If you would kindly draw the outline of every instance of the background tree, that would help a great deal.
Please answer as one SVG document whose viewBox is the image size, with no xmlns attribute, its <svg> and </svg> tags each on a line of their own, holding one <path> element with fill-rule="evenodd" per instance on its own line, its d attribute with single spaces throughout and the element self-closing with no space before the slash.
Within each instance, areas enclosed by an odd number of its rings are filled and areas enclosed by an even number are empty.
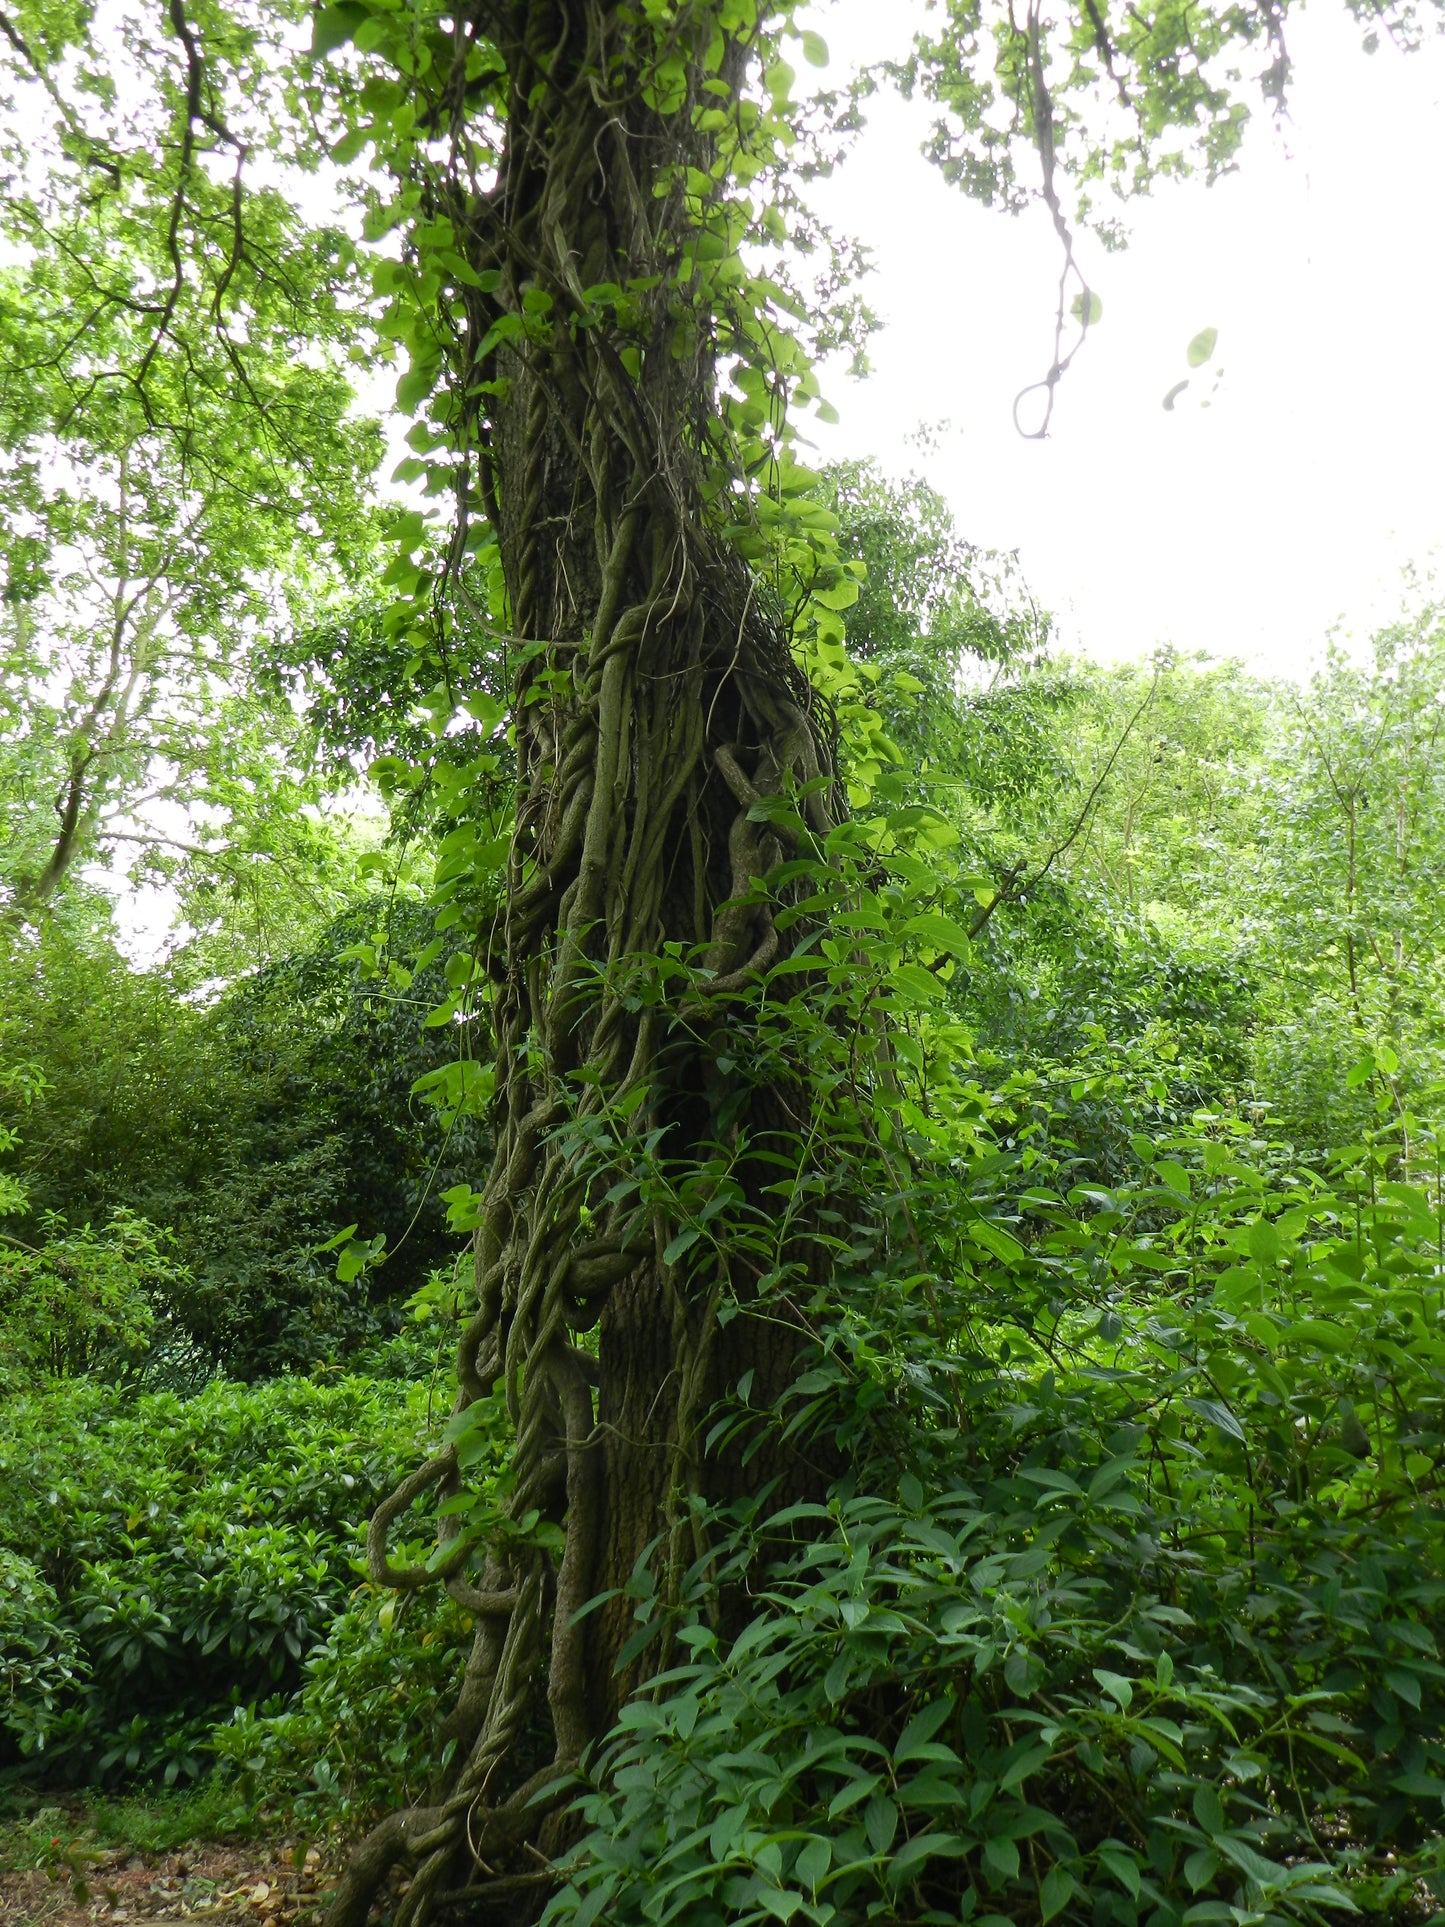
<svg viewBox="0 0 1445 1927">
<path fill-rule="evenodd" d="M 311 826 L 277 777 L 273 745 L 293 733 L 243 674 L 251 648 L 366 572 L 372 537 L 365 487 L 380 450 L 374 426 L 352 416 L 345 355 L 366 356 L 352 245 L 339 227 L 308 225 L 287 196 L 253 181 L 262 156 L 277 146 L 278 22 L 211 22 L 244 85 L 224 104 L 185 12 L 177 8 L 159 35 L 147 9 L 111 9 L 96 44 L 77 36 L 79 23 L 40 7 L 11 22 L 8 49 L 14 96 L 0 139 L 9 263 L 0 276 L 0 432 L 6 572 L 0 615 L 0 791 L 9 917 L 34 920 L 81 861 L 171 853 L 201 864 L 219 855 L 230 878 L 292 841 L 302 862 Z M 51 63 L 71 59 L 63 91 Z"/>
<path fill-rule="evenodd" d="M 1258 840 L 1262 858 L 1246 901 L 1256 920 L 1262 960 L 1276 989 L 1265 1051 L 1265 1075 L 1307 1132 L 1319 1140 L 1337 1139 L 1362 1121 L 1356 1104 L 1339 1111 L 1338 1067 L 1364 1068 L 1360 1097 L 1383 1102 L 1388 1117 L 1406 1107 L 1405 1091 L 1429 1086 L 1441 1073 L 1432 1035 L 1442 940 L 1436 830 L 1442 806 L 1441 632 L 1438 611 L 1429 605 L 1374 637 L 1367 659 L 1337 647 L 1310 686 L 1283 710 L 1260 786 Z"/>
</svg>

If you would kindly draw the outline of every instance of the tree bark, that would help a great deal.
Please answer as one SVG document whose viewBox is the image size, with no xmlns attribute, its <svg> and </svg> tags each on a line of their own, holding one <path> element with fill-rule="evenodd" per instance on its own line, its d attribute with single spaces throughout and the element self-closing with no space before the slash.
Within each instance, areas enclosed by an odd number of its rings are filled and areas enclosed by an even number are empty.
<svg viewBox="0 0 1445 1927">
<path fill-rule="evenodd" d="M 719 45 L 715 6 L 683 10 L 674 31 L 687 97 L 658 107 L 656 48 L 629 11 L 602 0 L 537 0 L 479 12 L 458 39 L 459 72 L 474 41 L 489 39 L 508 74 L 506 142 L 494 186 L 477 193 L 459 163 L 428 181 L 429 212 L 449 219 L 476 280 L 451 370 L 457 430 L 500 545 L 514 635 L 534 643 L 516 685 L 517 813 L 501 916 L 480 939 L 495 984 L 496 1150 L 476 1233 L 477 1308 L 459 1346 L 458 1411 L 502 1388 L 515 1434 L 513 1513 L 561 1527 L 561 1554 L 515 1538 L 492 1548 L 479 1578 L 465 1540 L 447 1561 L 447 1584 L 479 1614 L 463 1692 L 446 1730 L 459 1744 L 425 1811 L 387 1819 L 360 1851 L 334 1906 L 331 1927 L 357 1927 L 398 1857 L 416 1867 L 398 1927 L 426 1918 L 439 1893 L 476 1881 L 476 1919 L 512 1920 L 538 1900 L 507 1861 L 537 1809 L 519 1809 L 520 1789 L 569 1768 L 607 1729 L 650 1657 L 619 1658 L 638 1626 L 627 1583 L 650 1558 L 664 1601 L 704 1548 L 696 1511 L 775 1484 L 782 1500 L 818 1486 L 823 1470 L 779 1449 L 704 1451 L 705 1422 L 748 1372 L 756 1407 L 785 1389 L 809 1335 L 801 1318 L 755 1301 L 756 1276 L 718 1239 L 671 1251 L 677 1229 L 723 1183 L 733 1211 L 760 1212 L 797 1146 L 798 1094 L 753 1061 L 751 987 L 779 948 L 771 910 L 753 887 L 786 852 L 756 805 L 802 785 L 813 830 L 829 828 L 833 737 L 763 585 L 723 534 L 715 496 L 717 314 L 685 259 L 699 232 L 692 194 L 712 163 L 712 137 L 697 128 L 705 79 L 723 77 L 735 112 L 745 49 Z M 451 1447 L 389 1500 L 373 1530 L 373 1574 L 394 1584 L 424 1582 L 387 1564 L 386 1527 L 424 1491 L 461 1488 Z M 815 1284 L 824 1262 L 804 1213 L 778 1257 Z M 531 316 L 524 332 L 497 330 L 499 318 Z"/>
</svg>

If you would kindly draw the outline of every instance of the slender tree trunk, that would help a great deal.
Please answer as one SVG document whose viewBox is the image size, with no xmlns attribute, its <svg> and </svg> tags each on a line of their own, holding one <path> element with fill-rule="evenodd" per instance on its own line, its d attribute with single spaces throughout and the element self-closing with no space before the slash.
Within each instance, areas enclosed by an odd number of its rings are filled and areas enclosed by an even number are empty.
<svg viewBox="0 0 1445 1927">
<path fill-rule="evenodd" d="M 712 158 L 692 112 L 717 36 L 713 7 L 684 11 L 676 35 L 689 100 L 666 113 L 648 104 L 634 21 L 608 0 L 543 0 L 487 16 L 510 81 L 506 150 L 494 188 L 477 195 L 455 170 L 431 190 L 479 280 L 455 372 L 458 392 L 489 391 L 465 422 L 503 559 L 514 633 L 537 643 L 517 686 L 518 807 L 503 912 L 484 940 L 495 985 L 497 1149 L 476 1232 L 477 1309 L 460 1343 L 458 1411 L 502 1388 L 516 1436 L 514 1510 L 561 1527 L 561 1553 L 515 1541 L 489 1552 L 480 1575 L 464 1540 L 448 1562 L 448 1583 L 479 1624 L 461 1698 L 444 1728 L 457 1752 L 425 1810 L 389 1817 L 359 1852 L 335 1902 L 334 1927 L 362 1922 L 388 1866 L 403 1856 L 417 1869 L 397 1922 L 420 1921 L 449 1883 L 476 1882 L 474 1919 L 514 1919 L 536 1893 L 507 1859 L 537 1820 L 526 1799 L 603 1734 L 650 1659 L 619 1660 L 638 1623 L 625 1586 L 651 1556 L 663 1597 L 700 1554 L 696 1509 L 776 1482 L 793 1494 L 818 1484 L 822 1472 L 781 1454 L 705 1453 L 705 1420 L 748 1372 L 755 1406 L 785 1389 L 806 1336 L 802 1322 L 756 1304 L 754 1274 L 709 1238 L 679 1254 L 674 1235 L 725 1184 L 732 1211 L 760 1210 L 796 1148 L 797 1095 L 755 1063 L 746 993 L 779 946 L 771 912 L 752 887 L 786 852 L 756 806 L 791 785 L 815 785 L 806 807 L 816 830 L 827 830 L 831 735 L 759 581 L 724 537 L 708 497 L 715 465 L 715 320 L 682 269 L 698 223 L 685 201 Z M 464 1477 L 449 1447 L 387 1501 L 372 1528 L 373 1572 L 398 1584 L 417 1582 L 387 1565 L 387 1528 L 425 1490 L 456 1492 Z M 804 1216 L 779 1259 L 815 1282 L 821 1262 Z M 537 320 L 484 354 L 499 314 Z M 742 55 L 733 48 L 711 70 L 736 89 Z"/>
</svg>

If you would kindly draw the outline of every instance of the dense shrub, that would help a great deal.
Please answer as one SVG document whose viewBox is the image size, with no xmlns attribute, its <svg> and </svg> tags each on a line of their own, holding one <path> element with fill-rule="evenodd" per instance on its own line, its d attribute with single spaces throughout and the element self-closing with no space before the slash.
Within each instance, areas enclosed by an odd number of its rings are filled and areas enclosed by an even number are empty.
<svg viewBox="0 0 1445 1927">
<path fill-rule="evenodd" d="M 349 1378 L 326 1384 L 293 1377 L 250 1389 L 219 1380 L 190 1400 L 166 1393 L 134 1397 L 92 1379 L 58 1382 L 6 1400 L 0 1446 L 0 1605 L 5 1630 L 6 1686 L 0 1749 L 48 1772 L 83 1777 L 196 1775 L 210 1762 L 204 1745 L 212 1724 L 235 1707 L 296 1689 L 310 1649 L 328 1638 L 355 1585 L 359 1526 L 426 1430 L 426 1390 L 417 1384 Z"/>
<path fill-rule="evenodd" d="M 191 1341 L 207 1368 L 241 1380 L 346 1361 L 358 1347 L 396 1330 L 404 1300 L 458 1250 L 442 1195 L 484 1156 L 476 1118 L 445 1119 L 412 1088 L 454 1055 L 449 1025 L 423 1025 L 423 1015 L 451 995 L 442 955 L 411 977 L 403 965 L 431 936 L 431 913 L 407 897 L 362 897 L 303 950 L 231 985 L 218 997 L 162 970 L 131 969 L 107 932 L 56 930 L 20 946 L 0 930 L 0 1210 L 14 1214 L 7 1227 L 30 1247 L 110 1222 L 118 1211 L 171 1234 L 165 1251 L 176 1270 L 163 1297 L 170 1335 Z M 344 1284 L 319 1248 L 352 1222 L 361 1238 L 385 1237 L 387 1262 Z M 373 955 L 379 942 L 389 968 L 359 971 L 357 946 Z M 0 1279 L 0 1320 L 8 1316 Z"/>
<path fill-rule="evenodd" d="M 210 1735 L 210 1749 L 251 1805 L 280 1804 L 304 1820 L 353 1822 L 419 1797 L 441 1760 L 436 1727 L 455 1699 L 471 1621 L 445 1594 L 410 1595 L 402 1600 L 363 1585 L 306 1660 L 300 1690 L 289 1698 L 242 1706 Z"/>
<path fill-rule="evenodd" d="M 913 1211 L 939 1261 L 922 1301 L 909 1253 L 836 1279 L 828 1334 L 781 1410 L 793 1425 L 875 1445 L 824 1504 L 750 1510 L 695 1569 L 680 1601 L 635 1575 L 637 1635 L 663 1662 L 587 1775 L 579 1807 L 590 1827 L 545 1918 L 574 1927 L 788 1920 L 817 1923 L 1093 1920 L 1099 1927 L 1329 1920 L 1357 1910 L 1424 1920 L 1445 1895 L 1445 1674 L 1438 1629 L 1445 1583 L 1445 1212 L 1434 1140 L 1416 1134 L 1417 1182 L 1397 1177 L 1398 1155 L 1367 1143 L 1327 1172 L 1240 1122 L 1206 1114 L 1165 1140 L 1136 1133 L 1128 1182 L 1075 1184 L 1041 1133 L 1011 1135 L 1007 1105 L 996 1100 L 988 1141 L 914 1190 Z M 724 1627 L 717 1608 L 731 1586 L 752 1596 L 746 1625 Z"/>
<path fill-rule="evenodd" d="M 10 1240 L 0 1246 L 0 1327 L 5 1335 L 0 1357 L 0 1391 L 13 1390 L 40 1377 L 70 1377 L 86 1373 L 113 1374 L 138 1365 L 153 1348 L 159 1312 L 182 1295 L 190 1282 L 170 1251 L 171 1240 L 129 1212 L 120 1208 L 98 1232 L 88 1224 L 72 1231 L 52 1217 L 38 1229 L 45 1242 L 32 1246 Z"/>
<path fill-rule="evenodd" d="M 58 1705 L 72 1693 L 84 1675 L 75 1626 L 66 1622 L 56 1591 L 29 1560 L 0 1547 L 0 1723 L 27 1753 L 44 1746 L 55 1720 Z"/>
</svg>

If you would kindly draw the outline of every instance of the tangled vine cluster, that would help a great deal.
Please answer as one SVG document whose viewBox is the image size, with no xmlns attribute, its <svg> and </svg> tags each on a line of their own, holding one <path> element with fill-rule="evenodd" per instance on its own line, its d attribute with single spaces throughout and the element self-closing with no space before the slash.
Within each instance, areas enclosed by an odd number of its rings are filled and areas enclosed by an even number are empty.
<svg viewBox="0 0 1445 1927">
<path fill-rule="evenodd" d="M 769 821 L 769 804 L 792 797 L 811 831 L 826 835 L 836 810 L 832 721 L 793 659 L 783 612 L 727 536 L 717 491 L 716 363 L 725 330 L 704 253 L 720 117 L 737 132 L 743 41 L 718 34 L 715 8 L 683 11 L 652 51 L 650 71 L 637 71 L 638 37 L 603 0 L 485 9 L 456 25 L 451 67 L 436 98 L 449 160 L 423 177 L 429 212 L 457 238 L 464 292 L 446 343 L 464 541 L 475 493 L 499 544 L 513 631 L 525 648 L 515 693 L 518 805 L 502 906 L 478 942 L 494 986 L 496 1156 L 475 1216 L 476 1305 L 459 1342 L 456 1440 L 468 1410 L 502 1386 L 513 1434 L 511 1518 L 559 1528 L 478 1546 L 447 1508 L 465 1486 L 455 1441 L 413 1473 L 376 1512 L 367 1548 L 373 1580 L 403 1591 L 441 1582 L 476 1620 L 460 1696 L 441 1733 L 452 1758 L 427 1805 L 388 1816 L 357 1852 L 336 1901 L 332 1927 L 359 1924 L 398 1858 L 416 1869 L 396 1917 L 400 1927 L 422 1921 L 461 1868 L 471 1903 L 506 1918 L 547 1873 L 506 1864 L 590 1742 L 605 1733 L 638 1669 L 616 1662 L 632 1622 L 624 1585 L 654 1542 L 696 1558 L 694 1495 L 714 1498 L 739 1467 L 700 1454 L 701 1419 L 747 1367 L 764 1395 L 785 1385 L 802 1337 L 784 1321 L 718 1318 L 720 1305 L 750 1291 L 733 1266 L 669 1258 L 670 1223 L 627 1182 L 629 1144 L 665 1140 L 668 1157 L 701 1165 L 786 1121 L 787 1093 L 754 1087 L 742 1115 L 716 1059 L 738 1049 L 736 995 L 774 960 L 780 943 L 767 897 L 754 886 L 784 858 L 788 832 Z M 506 142 L 487 181 L 466 116 L 467 74 L 495 57 L 507 72 Z M 398 1568 L 387 1553 L 390 1529 L 428 1491 L 443 1503 L 441 1563 Z M 600 1119 L 623 1121 L 606 1161 L 577 1154 Z M 551 1750 L 535 1758 L 544 1681 Z"/>
</svg>

